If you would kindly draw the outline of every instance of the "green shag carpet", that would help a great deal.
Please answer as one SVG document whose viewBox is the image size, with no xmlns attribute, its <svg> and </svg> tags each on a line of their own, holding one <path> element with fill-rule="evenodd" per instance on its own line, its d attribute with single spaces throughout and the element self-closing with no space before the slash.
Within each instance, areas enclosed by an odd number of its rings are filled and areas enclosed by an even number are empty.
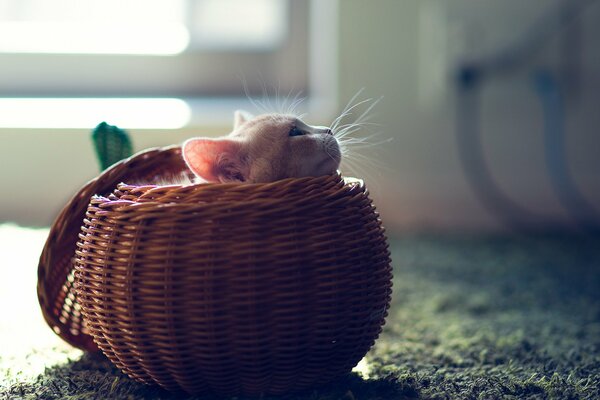
<svg viewBox="0 0 600 400">
<path fill-rule="evenodd" d="M 289 399 L 331 400 L 408 399 L 600 399 L 600 238 L 514 237 L 460 238 L 435 237 L 404 237 L 391 240 L 395 273 L 393 303 L 384 332 L 358 371 L 326 386 L 284 398 Z M 0 359 L 0 368 L 4 367 L 5 386 L 0 388 L 0 399 L 164 399 L 185 398 L 134 382 L 118 372 L 105 358 L 75 355 L 66 363 L 46 368 L 42 375 L 25 378 L 15 372 L 6 372 L 6 363 Z M 211 395 L 195 399 L 214 399 Z M 0 346 L 11 346 L 3 341 Z"/>
</svg>

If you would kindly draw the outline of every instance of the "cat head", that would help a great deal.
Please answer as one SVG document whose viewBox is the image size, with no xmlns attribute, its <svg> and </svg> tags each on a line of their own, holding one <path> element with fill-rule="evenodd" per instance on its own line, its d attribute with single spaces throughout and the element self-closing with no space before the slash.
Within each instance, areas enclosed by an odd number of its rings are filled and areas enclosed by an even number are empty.
<svg viewBox="0 0 600 400">
<path fill-rule="evenodd" d="M 296 116 L 281 114 L 264 114 L 255 117 L 243 111 L 235 111 L 234 130 L 226 137 L 213 139 L 209 138 L 193 138 L 186 141 L 182 147 L 183 156 L 190 170 L 206 182 L 247 182 L 252 183 L 269 182 L 292 177 L 319 176 L 333 173 L 338 169 L 341 159 L 341 152 L 338 142 L 329 128 L 308 125 Z"/>
</svg>

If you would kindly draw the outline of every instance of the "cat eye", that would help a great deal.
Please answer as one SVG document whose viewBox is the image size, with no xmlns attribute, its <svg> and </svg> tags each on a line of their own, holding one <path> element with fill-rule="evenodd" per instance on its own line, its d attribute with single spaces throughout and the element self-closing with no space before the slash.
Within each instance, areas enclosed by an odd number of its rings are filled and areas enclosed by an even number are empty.
<svg viewBox="0 0 600 400">
<path fill-rule="evenodd" d="M 289 132 L 289 135 L 290 137 L 295 136 L 299 136 L 304 134 L 301 130 L 294 126 L 294 128 L 293 126 Z"/>
</svg>

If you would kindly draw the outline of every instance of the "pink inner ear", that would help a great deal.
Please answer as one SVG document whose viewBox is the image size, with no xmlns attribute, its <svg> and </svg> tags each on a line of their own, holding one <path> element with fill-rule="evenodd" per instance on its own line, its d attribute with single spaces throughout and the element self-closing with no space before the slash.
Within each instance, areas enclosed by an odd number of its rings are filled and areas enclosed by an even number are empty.
<svg viewBox="0 0 600 400">
<path fill-rule="evenodd" d="M 215 177 L 213 173 L 213 164 L 215 163 L 216 157 L 212 149 L 213 145 L 209 144 L 210 139 L 191 139 L 186 141 L 182 147 L 183 158 L 192 172 L 201 178 L 207 181 L 215 181 Z"/>
<path fill-rule="evenodd" d="M 219 182 L 218 171 L 218 161 L 227 154 L 232 154 L 236 152 L 238 143 L 228 139 L 214 139 L 196 138 L 187 140 L 182 147 L 182 152 L 184 160 L 192 172 L 202 179 L 209 182 Z"/>
</svg>

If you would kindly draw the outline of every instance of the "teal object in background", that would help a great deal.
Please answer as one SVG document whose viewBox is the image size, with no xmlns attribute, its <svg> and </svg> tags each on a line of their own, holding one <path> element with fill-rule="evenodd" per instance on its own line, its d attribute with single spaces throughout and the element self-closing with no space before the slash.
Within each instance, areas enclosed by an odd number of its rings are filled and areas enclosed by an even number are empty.
<svg viewBox="0 0 600 400">
<path fill-rule="evenodd" d="M 92 139 L 94 143 L 96 154 L 99 161 L 101 170 L 105 169 L 117 162 L 132 155 L 132 144 L 128 133 L 124 130 L 102 121 L 92 132 Z"/>
</svg>

